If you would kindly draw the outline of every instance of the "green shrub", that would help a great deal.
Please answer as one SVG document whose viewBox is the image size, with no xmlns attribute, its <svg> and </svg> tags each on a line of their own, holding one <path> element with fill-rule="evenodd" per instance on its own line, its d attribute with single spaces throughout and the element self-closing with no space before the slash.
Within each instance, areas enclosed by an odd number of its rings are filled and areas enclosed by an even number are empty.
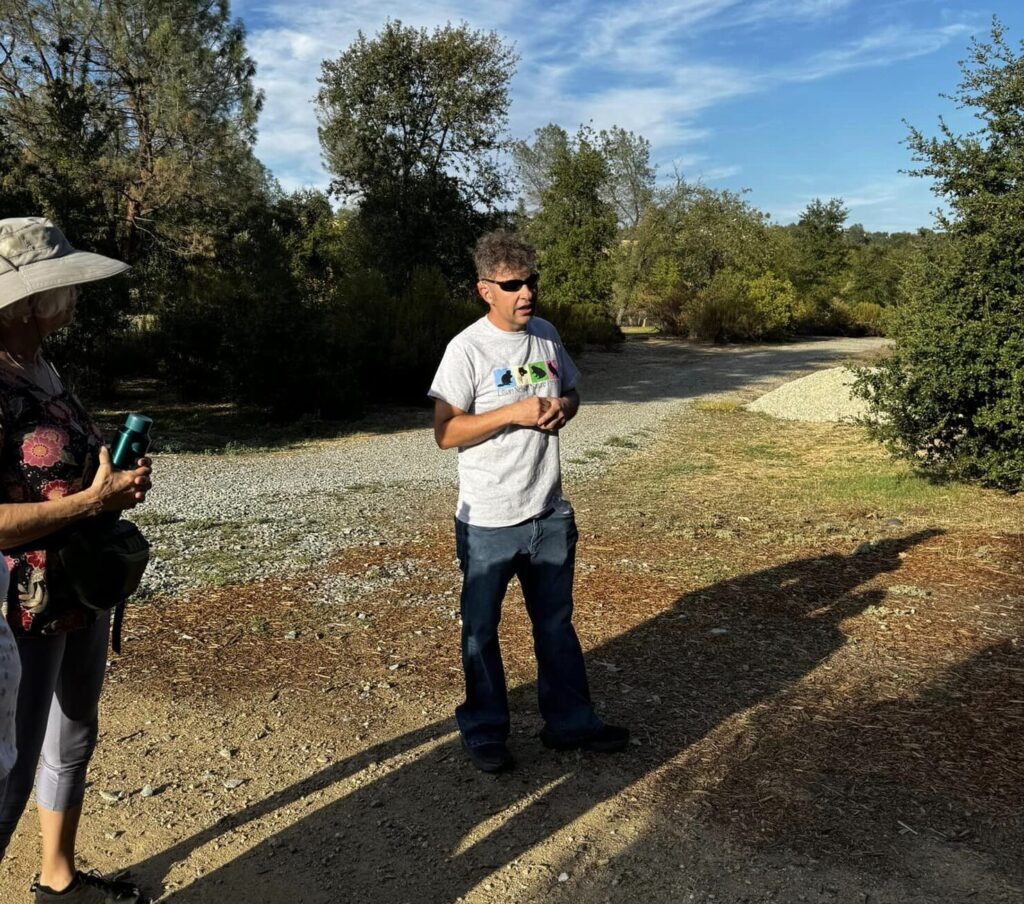
<svg viewBox="0 0 1024 904">
<path fill-rule="evenodd" d="M 793 320 L 795 297 L 792 285 L 769 272 L 751 280 L 735 270 L 721 270 L 712 280 L 706 289 L 699 293 L 689 317 L 690 332 L 696 338 L 711 341 L 754 341 L 785 336 L 790 330 Z"/>
<path fill-rule="evenodd" d="M 596 345 L 606 349 L 613 348 L 624 340 L 624 335 L 606 308 L 602 305 L 571 304 L 567 303 L 549 303 L 542 295 L 537 314 L 552 323 L 558 331 L 566 348 L 574 354 L 582 352 L 587 345 Z"/>
<path fill-rule="evenodd" d="M 1024 96 L 1024 52 L 1017 53 L 1005 39 L 1000 24 L 993 22 L 991 43 L 972 42 L 968 61 L 961 64 L 963 79 L 953 98 L 964 109 L 974 108 L 979 124 L 976 130 L 960 137 L 943 124 L 940 138 L 929 138 L 913 128 L 907 143 L 923 166 L 917 174 L 929 177 L 952 212 L 939 220 L 946 234 L 912 256 L 903 269 L 900 285 L 901 300 L 892 317 L 893 356 L 875 371 L 861 374 L 858 389 L 871 402 L 870 429 L 896 453 L 913 461 L 927 473 L 975 480 L 1013 491 L 1024 489 L 1024 268 L 1024 136 L 1020 98 Z"/>
<path fill-rule="evenodd" d="M 769 271 L 758 277 L 747 281 L 746 294 L 750 309 L 749 318 L 749 338 L 758 339 L 788 335 L 792 328 L 796 301 L 795 290 L 788 280 L 779 278 Z"/>
<path fill-rule="evenodd" d="M 857 302 L 851 304 L 836 300 L 832 305 L 832 324 L 841 335 L 858 336 L 886 336 L 891 310 L 873 302 Z"/>
<path fill-rule="evenodd" d="M 921 471 L 940 477 L 968 479 L 1015 491 L 1024 487 L 1024 278 L 1013 271 L 1024 250 L 1024 227 L 1010 260 L 994 268 L 986 237 L 951 239 L 945 248 L 924 258 L 908 274 L 903 288 L 906 298 L 893 312 L 891 334 L 895 340 L 893 356 L 876 369 L 860 373 L 858 392 L 872 403 L 868 424 L 870 431 L 897 455 L 910 459 Z"/>
</svg>

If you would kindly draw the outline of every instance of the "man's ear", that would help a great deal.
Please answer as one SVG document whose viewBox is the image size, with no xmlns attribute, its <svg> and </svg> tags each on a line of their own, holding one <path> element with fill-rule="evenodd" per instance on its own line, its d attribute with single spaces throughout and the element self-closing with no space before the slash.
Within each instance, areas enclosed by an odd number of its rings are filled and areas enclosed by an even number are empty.
<svg viewBox="0 0 1024 904">
<path fill-rule="evenodd" d="M 489 296 L 490 294 L 490 290 L 486 283 L 478 281 L 476 285 L 477 290 L 480 296 L 489 307 L 491 303 Z"/>
</svg>

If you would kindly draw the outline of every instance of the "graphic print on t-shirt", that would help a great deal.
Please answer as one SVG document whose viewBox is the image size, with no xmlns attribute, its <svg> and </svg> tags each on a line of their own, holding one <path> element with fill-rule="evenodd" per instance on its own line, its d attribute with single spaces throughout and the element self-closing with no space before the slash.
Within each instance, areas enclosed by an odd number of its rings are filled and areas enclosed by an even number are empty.
<svg viewBox="0 0 1024 904">
<path fill-rule="evenodd" d="M 556 360 L 531 362 L 527 364 L 494 368 L 492 372 L 495 385 L 499 391 L 508 392 L 525 389 L 531 386 L 545 383 L 559 379 L 558 366 Z"/>
<path fill-rule="evenodd" d="M 544 362 L 535 362 L 528 365 L 532 383 L 536 384 L 548 381 L 549 376 Z"/>
<path fill-rule="evenodd" d="M 496 387 L 500 390 L 507 390 L 516 388 L 516 382 L 511 368 L 505 367 L 494 369 L 493 374 Z"/>
</svg>

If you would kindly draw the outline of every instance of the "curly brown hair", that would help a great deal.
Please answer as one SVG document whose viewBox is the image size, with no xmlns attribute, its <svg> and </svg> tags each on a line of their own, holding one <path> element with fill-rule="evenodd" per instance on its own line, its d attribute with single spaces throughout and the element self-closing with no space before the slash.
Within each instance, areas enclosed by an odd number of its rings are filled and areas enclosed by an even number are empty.
<svg viewBox="0 0 1024 904">
<path fill-rule="evenodd" d="M 534 248 L 517 234 L 503 230 L 499 230 L 485 234 L 478 240 L 474 252 L 474 259 L 478 277 L 492 278 L 502 267 L 514 272 L 525 271 L 530 274 L 536 270 L 536 258 Z"/>
</svg>

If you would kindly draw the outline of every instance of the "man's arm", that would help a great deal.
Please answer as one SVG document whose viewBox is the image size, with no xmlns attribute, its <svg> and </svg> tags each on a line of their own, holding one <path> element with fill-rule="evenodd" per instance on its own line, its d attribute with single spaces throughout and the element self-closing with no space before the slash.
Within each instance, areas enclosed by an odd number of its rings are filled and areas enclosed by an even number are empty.
<svg viewBox="0 0 1024 904">
<path fill-rule="evenodd" d="M 543 413 L 537 424 L 539 429 L 549 432 L 556 432 L 575 416 L 579 408 L 580 400 L 577 390 L 574 388 L 569 390 L 559 398 L 551 399 L 547 411 Z"/>
<path fill-rule="evenodd" d="M 555 403 L 562 401 L 533 396 L 482 414 L 472 415 L 440 399 L 435 399 L 434 433 L 437 444 L 441 449 L 476 445 L 492 437 L 508 426 L 539 427 L 540 421 Z"/>
</svg>

